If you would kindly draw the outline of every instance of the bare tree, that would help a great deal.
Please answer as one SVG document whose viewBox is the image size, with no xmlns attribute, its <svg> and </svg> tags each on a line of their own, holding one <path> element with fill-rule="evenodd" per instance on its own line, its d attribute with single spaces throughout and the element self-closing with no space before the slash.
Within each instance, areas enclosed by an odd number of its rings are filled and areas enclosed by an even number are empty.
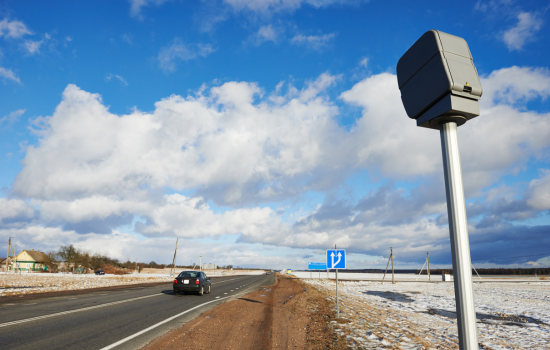
<svg viewBox="0 0 550 350">
<path fill-rule="evenodd" d="M 94 254 L 94 255 L 90 257 L 90 265 L 93 270 L 96 271 L 103 267 L 103 266 L 105 263 L 106 257 L 98 254 Z"/>
<path fill-rule="evenodd" d="M 78 255 L 78 251 L 72 244 L 68 246 L 61 246 L 59 251 L 57 255 L 60 259 L 66 263 L 67 267 L 69 271 L 72 264 L 73 267 L 77 267 L 76 266 Z"/>
<path fill-rule="evenodd" d="M 52 252 L 48 252 L 50 253 L 46 254 L 45 265 L 47 268 L 48 272 L 53 273 L 51 272 L 56 272 L 58 268 L 59 262 L 57 258 L 57 253 Z"/>
</svg>

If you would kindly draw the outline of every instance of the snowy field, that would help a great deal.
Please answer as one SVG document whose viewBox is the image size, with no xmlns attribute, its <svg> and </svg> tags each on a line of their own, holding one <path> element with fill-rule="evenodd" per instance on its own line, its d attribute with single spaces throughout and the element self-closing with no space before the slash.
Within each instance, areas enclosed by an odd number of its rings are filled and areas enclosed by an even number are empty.
<svg viewBox="0 0 550 350">
<path fill-rule="evenodd" d="M 445 282 L 428 283 L 424 282 L 399 282 L 395 284 L 369 281 L 345 281 L 339 283 L 340 309 L 343 320 L 334 326 L 335 330 L 351 339 L 357 348 L 366 349 L 388 348 L 401 349 L 458 349 L 457 330 L 453 283 Z M 529 282 L 494 282 L 474 283 L 475 300 L 478 323 L 479 341 L 482 349 L 550 349 L 550 283 L 534 279 Z M 320 290 L 327 292 L 332 300 L 335 295 L 335 280 L 317 279 L 302 279 L 307 283 Z"/>
<path fill-rule="evenodd" d="M 144 283 L 169 282 L 173 280 L 168 271 L 165 273 L 138 274 L 120 275 L 108 275 L 97 276 L 94 274 L 28 273 L 17 274 L 15 273 L 0 273 L 0 297 L 26 295 L 38 293 L 54 292 L 72 290 L 79 290 Z M 263 274 L 263 271 L 253 271 L 247 272 L 246 270 L 228 271 L 204 271 L 209 276 L 225 276 L 253 274 Z"/>
</svg>

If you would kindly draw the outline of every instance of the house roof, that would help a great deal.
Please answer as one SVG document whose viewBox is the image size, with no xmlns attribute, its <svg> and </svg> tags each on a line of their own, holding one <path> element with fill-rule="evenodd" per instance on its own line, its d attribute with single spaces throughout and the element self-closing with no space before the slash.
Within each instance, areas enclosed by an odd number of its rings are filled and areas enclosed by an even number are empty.
<svg viewBox="0 0 550 350">
<path fill-rule="evenodd" d="M 22 254 L 24 252 L 28 254 L 35 262 L 45 262 L 47 259 L 47 255 L 44 253 L 39 251 L 29 250 L 23 250 L 18 256 Z"/>
</svg>

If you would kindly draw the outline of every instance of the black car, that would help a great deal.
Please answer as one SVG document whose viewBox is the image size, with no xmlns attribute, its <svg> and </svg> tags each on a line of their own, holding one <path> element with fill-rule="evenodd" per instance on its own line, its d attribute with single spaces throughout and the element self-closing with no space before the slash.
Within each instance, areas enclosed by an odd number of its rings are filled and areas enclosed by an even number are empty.
<svg viewBox="0 0 550 350">
<path fill-rule="evenodd" d="M 176 295 L 182 292 L 192 292 L 196 293 L 201 296 L 205 293 L 207 294 L 210 293 L 211 285 L 210 278 L 206 276 L 204 272 L 198 271 L 183 271 L 174 279 L 173 286 L 173 290 Z"/>
<path fill-rule="evenodd" d="M 105 272 L 103 270 L 99 270 L 95 272 L 95 275 L 105 275 Z"/>
</svg>

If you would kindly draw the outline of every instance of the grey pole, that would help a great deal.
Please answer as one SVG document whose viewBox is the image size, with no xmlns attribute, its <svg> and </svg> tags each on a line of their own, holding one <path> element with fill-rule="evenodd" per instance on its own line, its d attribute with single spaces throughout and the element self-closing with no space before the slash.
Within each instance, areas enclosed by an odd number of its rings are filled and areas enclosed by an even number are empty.
<svg viewBox="0 0 550 350">
<path fill-rule="evenodd" d="M 431 281 L 430 271 L 429 260 L 429 252 L 427 252 L 427 270 L 430 283 Z"/>
<path fill-rule="evenodd" d="M 391 247 L 391 253 L 390 257 L 391 256 L 392 272 L 392 284 L 395 284 L 394 273 L 393 255 L 393 250 Z"/>
<path fill-rule="evenodd" d="M 336 303 L 337 315 L 337 319 L 339 319 L 339 311 L 338 294 L 338 269 L 335 269 L 336 288 Z M 336 249 L 336 243 L 335 245 L 335 251 Z"/>
<path fill-rule="evenodd" d="M 337 314 L 337 318 L 339 318 L 339 311 L 338 294 L 338 269 L 335 270 L 336 286 L 336 304 Z"/>
<path fill-rule="evenodd" d="M 457 124 L 453 122 L 445 122 L 440 127 L 440 131 L 447 202 L 452 259 L 459 341 L 459 349 L 464 350 L 479 349 L 478 341 L 471 269 L 471 261 L 463 185 L 457 133 Z"/>
</svg>

